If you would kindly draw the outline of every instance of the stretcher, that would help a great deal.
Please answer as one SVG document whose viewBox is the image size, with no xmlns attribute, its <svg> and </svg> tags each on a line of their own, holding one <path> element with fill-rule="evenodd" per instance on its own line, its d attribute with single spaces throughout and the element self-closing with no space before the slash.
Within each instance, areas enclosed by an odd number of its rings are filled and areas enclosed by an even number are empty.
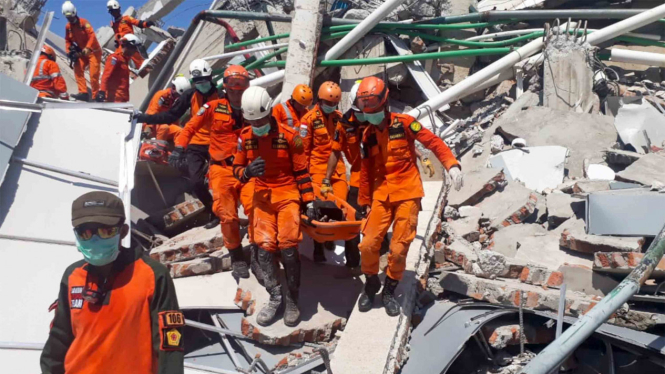
<svg viewBox="0 0 665 374">
<path fill-rule="evenodd" d="M 341 240 L 349 240 L 354 238 L 359 235 L 363 224 L 364 220 L 356 220 L 356 210 L 349 204 L 345 201 L 329 193 L 325 200 L 334 202 L 342 211 L 346 220 L 334 222 L 322 222 L 315 220 L 311 220 L 305 215 L 301 215 L 301 229 L 316 241 L 321 242 Z M 313 185 L 316 195 L 320 197 L 320 186 Z"/>
</svg>

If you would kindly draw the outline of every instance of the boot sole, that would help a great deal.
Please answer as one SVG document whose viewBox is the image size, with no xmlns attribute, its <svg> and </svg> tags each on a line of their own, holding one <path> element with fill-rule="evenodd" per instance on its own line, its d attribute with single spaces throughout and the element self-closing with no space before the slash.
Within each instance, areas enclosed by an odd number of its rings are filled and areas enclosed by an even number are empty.
<svg viewBox="0 0 665 374">
<path fill-rule="evenodd" d="M 298 318 L 298 320 L 294 323 L 286 323 L 288 322 L 284 320 L 284 324 L 289 327 L 296 327 L 300 322 L 300 318 Z"/>
</svg>

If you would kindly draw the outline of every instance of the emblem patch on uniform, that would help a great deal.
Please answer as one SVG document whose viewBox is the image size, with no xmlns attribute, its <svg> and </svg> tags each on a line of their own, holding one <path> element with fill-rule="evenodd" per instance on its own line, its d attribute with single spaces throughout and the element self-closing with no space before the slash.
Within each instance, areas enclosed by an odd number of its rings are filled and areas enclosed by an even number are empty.
<svg viewBox="0 0 665 374">
<path fill-rule="evenodd" d="M 288 142 L 286 139 L 280 138 L 274 138 L 272 141 L 272 148 L 275 149 L 288 149 Z"/>
<path fill-rule="evenodd" d="M 114 57 L 112 57 L 111 60 L 111 65 L 115 66 L 117 61 L 118 60 Z"/>
<path fill-rule="evenodd" d="M 239 136 L 238 139 L 238 143 L 237 150 L 240 151 L 242 150 L 242 140 Z"/>
<path fill-rule="evenodd" d="M 158 314 L 161 339 L 161 350 L 168 351 L 179 350 L 183 350 L 182 328 L 185 324 L 185 319 L 182 312 L 173 310 L 175 311 L 163 311 Z"/>
<path fill-rule="evenodd" d="M 83 286 L 75 286 L 71 288 L 71 302 L 70 309 L 82 309 L 84 299 L 83 298 Z"/>
<path fill-rule="evenodd" d="M 161 312 L 160 314 L 164 320 L 164 325 L 167 327 L 175 327 L 184 326 L 185 322 L 183 313 L 178 311 L 167 311 L 165 312 Z"/>
<path fill-rule="evenodd" d="M 254 150 L 258 149 L 258 141 L 255 139 L 247 139 L 244 144 L 245 150 Z"/>
<path fill-rule="evenodd" d="M 397 127 L 402 125 L 402 122 L 396 117 L 395 117 L 392 124 L 390 125 L 393 127 Z"/>
<path fill-rule="evenodd" d="M 422 128 L 422 125 L 417 121 L 415 121 L 411 123 L 409 127 L 415 133 L 419 132 Z"/>
<path fill-rule="evenodd" d="M 401 127 L 393 127 L 389 128 L 389 139 L 392 140 L 398 139 L 405 138 L 405 133 L 404 128 L 400 126 Z"/>
<path fill-rule="evenodd" d="M 230 113 L 227 106 L 222 104 L 218 104 L 215 110 L 216 114 L 217 113 L 229 114 Z"/>
<path fill-rule="evenodd" d="M 297 135 L 293 138 L 294 145 L 297 151 L 299 152 L 303 150 L 303 142 L 301 137 Z"/>
<path fill-rule="evenodd" d="M 302 137 L 306 137 L 308 133 L 307 125 L 303 124 L 301 125 L 300 126 L 300 136 Z"/>
<path fill-rule="evenodd" d="M 319 129 L 325 127 L 325 124 L 319 119 L 315 120 L 314 120 L 312 124 L 313 129 Z"/>
<path fill-rule="evenodd" d="M 208 104 L 204 104 L 199 110 L 197 113 L 198 116 L 202 116 L 209 107 L 209 105 Z"/>
<path fill-rule="evenodd" d="M 163 97 L 160 97 L 158 103 L 159 106 L 163 106 L 165 105 L 165 101 Z"/>
<path fill-rule="evenodd" d="M 180 345 L 180 341 L 182 336 L 180 332 L 176 329 L 172 329 L 166 332 L 167 341 L 167 345 L 170 347 L 177 347 Z"/>
</svg>

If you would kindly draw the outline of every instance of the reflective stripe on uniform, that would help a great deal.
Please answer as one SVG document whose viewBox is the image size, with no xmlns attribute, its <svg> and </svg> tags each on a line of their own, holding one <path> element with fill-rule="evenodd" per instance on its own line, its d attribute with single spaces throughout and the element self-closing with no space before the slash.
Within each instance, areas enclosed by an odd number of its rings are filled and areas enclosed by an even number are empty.
<svg viewBox="0 0 665 374">
<path fill-rule="evenodd" d="M 45 79 L 49 80 L 52 79 L 51 75 L 44 75 L 43 72 L 43 68 L 46 61 L 45 59 L 40 62 L 40 63 L 37 75 L 33 76 L 32 81 Z"/>
<path fill-rule="evenodd" d="M 286 114 L 288 124 L 292 129 L 294 126 L 292 115 L 286 103 L 281 103 L 280 105 L 282 106 Z"/>
</svg>

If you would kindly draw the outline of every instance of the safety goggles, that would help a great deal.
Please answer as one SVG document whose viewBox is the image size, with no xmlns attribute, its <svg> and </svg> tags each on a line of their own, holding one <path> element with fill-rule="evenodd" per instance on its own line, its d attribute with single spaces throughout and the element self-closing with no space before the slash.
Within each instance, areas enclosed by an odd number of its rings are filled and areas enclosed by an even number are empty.
<svg viewBox="0 0 665 374">
<path fill-rule="evenodd" d="M 79 240 L 84 241 L 90 240 L 94 235 L 98 235 L 102 239 L 107 239 L 116 236 L 120 231 L 120 226 L 110 226 L 95 224 L 90 225 L 88 224 L 84 224 L 74 228 L 74 232 Z"/>
<path fill-rule="evenodd" d="M 232 90 L 243 90 L 249 88 L 249 81 L 248 77 L 240 75 L 231 75 L 223 78 L 224 88 Z"/>
</svg>

